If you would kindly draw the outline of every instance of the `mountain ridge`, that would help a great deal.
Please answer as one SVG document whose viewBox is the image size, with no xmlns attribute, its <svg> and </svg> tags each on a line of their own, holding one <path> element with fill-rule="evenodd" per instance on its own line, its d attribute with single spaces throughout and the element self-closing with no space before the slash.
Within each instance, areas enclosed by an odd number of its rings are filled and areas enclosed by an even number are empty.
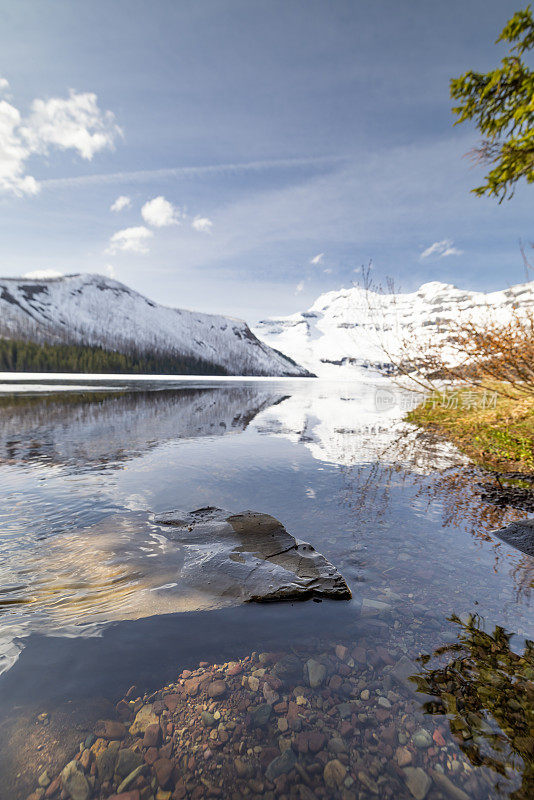
<svg viewBox="0 0 534 800">
<path fill-rule="evenodd" d="M 482 323 L 487 317 L 502 323 L 509 320 L 514 309 L 534 311 L 534 281 L 487 293 L 460 289 L 451 284 L 432 280 L 421 285 L 416 291 L 407 293 L 393 292 L 387 294 L 356 286 L 324 293 L 305 311 L 286 316 L 266 318 L 252 328 L 258 337 L 271 346 L 281 350 L 321 377 L 350 376 L 356 377 L 367 372 L 386 373 L 393 372 L 395 356 L 399 354 L 399 343 L 409 340 L 416 346 L 425 342 L 429 336 L 441 337 L 445 344 L 447 324 L 468 318 Z"/>
<path fill-rule="evenodd" d="M 96 273 L 74 273 L 60 277 L 42 278 L 0 278 L 0 337 L 9 340 L 19 340 L 51 345 L 80 345 L 128 354 L 154 353 L 163 356 L 187 358 L 212 364 L 230 374 L 277 376 L 308 376 L 308 372 L 290 359 L 258 340 L 245 321 L 234 318 L 160 305 L 118 281 Z"/>
</svg>

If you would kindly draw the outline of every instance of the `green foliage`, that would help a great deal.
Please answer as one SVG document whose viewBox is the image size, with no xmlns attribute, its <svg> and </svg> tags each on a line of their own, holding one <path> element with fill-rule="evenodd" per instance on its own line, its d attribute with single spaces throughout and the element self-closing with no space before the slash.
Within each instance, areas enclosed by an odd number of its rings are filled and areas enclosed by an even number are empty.
<svg viewBox="0 0 534 800">
<path fill-rule="evenodd" d="M 414 424 L 444 435 L 453 442 L 476 463 L 502 472 L 515 472 L 534 473 L 534 398 L 494 393 L 495 404 L 485 402 L 485 397 L 491 397 L 491 393 L 483 390 L 460 389 L 447 395 L 443 401 L 438 394 L 423 402 L 407 415 L 406 420 Z"/>
<path fill-rule="evenodd" d="M 517 12 L 507 23 L 497 41 L 511 43 L 508 56 L 502 59 L 500 67 L 487 73 L 470 71 L 450 82 L 451 97 L 461 102 L 452 109 L 458 117 L 456 124 L 472 119 L 484 137 L 480 145 L 474 152 L 480 161 L 494 165 L 486 177 L 486 183 L 474 189 L 474 193 L 480 196 L 487 194 L 499 197 L 499 202 L 512 195 L 517 181 L 524 177 L 528 183 L 534 182 L 534 73 L 520 57 L 534 49 L 534 19 L 529 5 L 525 10 Z"/>
<path fill-rule="evenodd" d="M 222 375 L 227 374 L 224 368 L 209 362 L 180 354 L 140 353 L 134 352 L 127 354 L 101 348 L 66 344 L 39 344 L 27 341 L 0 338 L 0 371 L 17 372 L 115 373 L 122 374 L 194 374 Z"/>
</svg>

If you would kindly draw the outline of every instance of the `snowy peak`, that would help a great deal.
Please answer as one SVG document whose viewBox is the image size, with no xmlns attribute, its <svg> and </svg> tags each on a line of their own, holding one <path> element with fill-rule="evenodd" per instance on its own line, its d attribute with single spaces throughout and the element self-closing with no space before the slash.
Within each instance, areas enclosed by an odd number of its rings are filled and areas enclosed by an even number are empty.
<svg viewBox="0 0 534 800">
<path fill-rule="evenodd" d="M 430 337 L 443 336 L 450 324 L 466 318 L 481 321 L 490 318 L 500 322 L 506 322 L 516 310 L 534 309 L 534 282 L 516 285 L 504 290 L 487 293 L 463 290 L 447 283 L 432 281 L 424 284 L 412 293 L 378 293 L 358 286 L 326 293 L 318 297 L 309 310 L 285 317 L 271 318 L 259 322 L 255 329 L 256 335 L 271 346 L 281 350 L 318 375 L 326 377 L 352 376 L 359 377 L 369 372 L 387 372 L 392 370 L 392 361 L 399 352 L 400 342 L 409 340 L 416 346 Z"/>
<path fill-rule="evenodd" d="M 0 337 L 50 343 L 81 344 L 120 352 L 182 356 L 215 365 L 231 374 L 276 376 L 280 375 L 301 376 L 308 373 L 291 360 L 258 340 L 244 321 L 228 317 L 166 307 L 154 302 L 119 282 L 98 274 L 73 274 L 57 278 L 40 279 L 8 278 L 0 279 Z"/>
</svg>

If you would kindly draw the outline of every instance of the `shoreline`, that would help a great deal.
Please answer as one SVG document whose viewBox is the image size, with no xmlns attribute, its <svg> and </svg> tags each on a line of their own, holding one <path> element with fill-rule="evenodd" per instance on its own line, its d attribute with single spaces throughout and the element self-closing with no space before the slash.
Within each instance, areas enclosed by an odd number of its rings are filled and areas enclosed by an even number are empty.
<svg viewBox="0 0 534 800">
<path fill-rule="evenodd" d="M 509 476 L 517 480 L 534 477 L 534 397 L 523 396 L 505 397 L 490 389 L 461 388 L 426 399 L 404 417 L 406 421 L 430 432 L 441 438 L 451 442 L 475 464 L 505 479 Z"/>
</svg>

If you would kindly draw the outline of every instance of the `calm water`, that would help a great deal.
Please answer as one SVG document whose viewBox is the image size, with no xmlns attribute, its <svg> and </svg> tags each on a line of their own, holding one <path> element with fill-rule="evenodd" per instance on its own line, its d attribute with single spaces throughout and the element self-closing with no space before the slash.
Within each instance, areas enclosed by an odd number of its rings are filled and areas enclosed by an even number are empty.
<svg viewBox="0 0 534 800">
<path fill-rule="evenodd" d="M 388 671 L 404 655 L 416 665 L 432 694 L 462 695 L 462 704 L 441 707 L 440 723 L 449 734 L 448 751 L 436 752 L 443 772 L 472 797 L 507 796 L 520 787 L 526 769 L 524 749 L 516 745 L 498 704 L 509 702 L 502 685 L 475 709 L 477 680 L 491 683 L 483 654 L 509 648 L 505 659 L 523 651 L 534 632 L 531 598 L 534 560 L 502 543 L 490 531 L 523 513 L 483 503 L 476 486 L 482 478 L 465 466 L 458 453 L 418 436 L 400 421 L 411 397 L 394 393 L 391 402 L 383 403 L 384 384 L 333 384 L 314 381 L 267 383 L 185 383 L 172 386 L 4 395 L 0 399 L 0 651 L 1 760 L 5 797 L 25 797 L 33 787 L 22 741 L 38 713 L 58 711 L 68 743 L 68 728 L 83 726 L 101 713 L 101 704 L 119 699 L 134 682 L 142 691 L 155 689 L 202 660 L 220 663 L 268 649 L 322 651 L 338 643 L 362 645 L 371 655 L 360 671 L 371 670 L 377 696 L 392 690 Z M 248 509 L 269 513 L 282 521 L 290 533 L 311 543 L 341 571 L 353 592 L 353 601 L 237 606 L 200 586 L 184 588 L 179 579 L 187 553 L 150 524 L 149 513 L 176 508 L 191 510 L 211 504 L 236 512 Z M 459 643 L 479 660 L 468 675 L 446 672 L 447 654 L 435 650 Z M 489 726 L 502 744 L 498 756 L 485 754 L 484 730 L 462 735 L 464 718 L 470 714 Z M 424 725 L 432 710 L 416 695 L 409 697 L 409 712 Z M 376 647 L 386 647 L 391 655 L 383 676 L 373 655 Z M 380 784 L 380 771 L 392 757 L 389 751 L 370 772 Z M 428 797 L 448 795 L 435 782 Z M 460 759 L 460 770 L 449 770 L 448 760 Z M 367 797 L 365 783 L 354 796 Z M 377 758 L 372 747 L 361 758 Z"/>
</svg>

